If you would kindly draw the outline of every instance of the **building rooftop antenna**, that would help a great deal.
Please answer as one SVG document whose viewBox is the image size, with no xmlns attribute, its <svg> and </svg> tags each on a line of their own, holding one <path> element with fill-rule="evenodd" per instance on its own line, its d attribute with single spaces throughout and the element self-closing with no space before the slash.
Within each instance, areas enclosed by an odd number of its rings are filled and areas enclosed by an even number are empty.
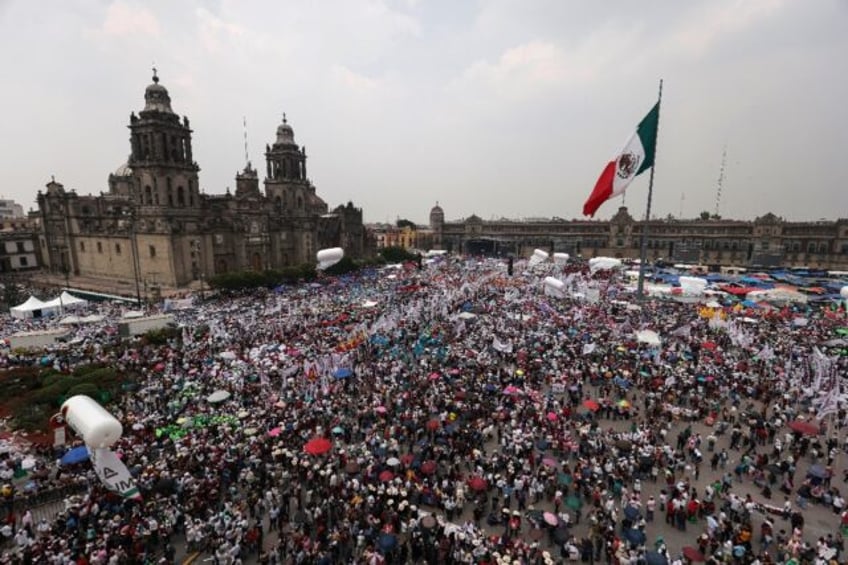
<svg viewBox="0 0 848 565">
<path fill-rule="evenodd" d="M 723 186 L 725 179 L 727 150 L 725 145 L 722 155 L 722 159 L 720 168 L 720 172 L 717 183 L 717 187 L 714 214 L 717 218 L 719 216 L 720 206 L 722 195 Z"/>
<path fill-rule="evenodd" d="M 247 129 L 246 116 L 243 116 L 243 132 L 244 144 L 245 162 L 246 166 L 249 166 L 249 162 L 248 139 L 248 134 Z"/>
</svg>

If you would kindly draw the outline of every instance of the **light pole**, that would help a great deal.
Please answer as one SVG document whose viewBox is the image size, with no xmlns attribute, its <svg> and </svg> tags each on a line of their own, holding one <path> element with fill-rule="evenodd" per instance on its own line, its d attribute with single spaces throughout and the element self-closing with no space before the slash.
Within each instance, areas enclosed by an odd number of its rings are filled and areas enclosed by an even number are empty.
<svg viewBox="0 0 848 565">
<path fill-rule="evenodd" d="M 137 303 L 138 307 L 142 306 L 140 284 L 140 272 L 139 255 L 137 239 L 136 220 L 136 212 L 135 208 L 130 208 L 127 213 L 130 224 L 130 230 L 133 270 L 136 293 Z"/>
</svg>

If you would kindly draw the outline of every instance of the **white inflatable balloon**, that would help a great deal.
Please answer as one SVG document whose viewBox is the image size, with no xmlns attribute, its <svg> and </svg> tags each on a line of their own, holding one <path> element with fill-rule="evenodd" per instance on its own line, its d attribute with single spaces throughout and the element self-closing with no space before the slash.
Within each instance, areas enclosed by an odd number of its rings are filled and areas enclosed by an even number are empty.
<svg viewBox="0 0 848 565">
<path fill-rule="evenodd" d="M 562 298 L 564 297 L 565 283 L 562 281 L 554 277 L 549 276 L 544 279 L 544 291 L 546 295 L 550 295 Z"/>
<path fill-rule="evenodd" d="M 316 257 L 318 264 L 319 262 L 318 268 L 323 270 L 339 262 L 344 256 L 344 250 L 339 247 L 334 248 L 329 248 L 318 251 Z"/>
<path fill-rule="evenodd" d="M 560 266 L 566 264 L 570 258 L 570 254 L 560 252 L 556 252 L 553 256 L 555 264 Z"/>
<path fill-rule="evenodd" d="M 589 260 L 590 273 L 594 273 L 600 270 L 609 270 L 621 267 L 622 263 L 621 260 L 608 257 L 596 257 Z"/>
<path fill-rule="evenodd" d="M 546 261 L 549 257 L 548 253 L 544 251 L 539 249 L 535 249 L 528 261 L 528 267 L 533 267 L 541 263 Z"/>
<path fill-rule="evenodd" d="M 121 436 L 123 431 L 121 423 L 98 403 L 86 395 L 76 395 L 66 400 L 62 405 L 61 412 L 66 422 L 84 442 L 88 447 L 94 449 L 111 447 Z"/>
</svg>

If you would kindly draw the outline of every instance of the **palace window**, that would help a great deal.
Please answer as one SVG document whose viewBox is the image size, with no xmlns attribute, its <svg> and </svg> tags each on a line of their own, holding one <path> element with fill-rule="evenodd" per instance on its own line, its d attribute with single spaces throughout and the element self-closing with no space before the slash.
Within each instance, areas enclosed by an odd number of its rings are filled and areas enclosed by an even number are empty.
<svg viewBox="0 0 848 565">
<path fill-rule="evenodd" d="M 102 253 L 102 242 L 98 241 L 97 244 L 97 249 L 98 253 Z"/>
<path fill-rule="evenodd" d="M 156 250 L 155 246 L 151 245 L 149 247 L 149 257 L 151 258 L 155 258 L 156 256 Z"/>
<path fill-rule="evenodd" d="M 85 252 L 85 242 L 81 241 L 80 242 L 80 246 L 79 244 L 80 250 L 81 252 Z"/>
<path fill-rule="evenodd" d="M 121 245 L 117 243 L 115 245 L 115 251 L 117 255 L 120 255 L 121 253 Z"/>
</svg>

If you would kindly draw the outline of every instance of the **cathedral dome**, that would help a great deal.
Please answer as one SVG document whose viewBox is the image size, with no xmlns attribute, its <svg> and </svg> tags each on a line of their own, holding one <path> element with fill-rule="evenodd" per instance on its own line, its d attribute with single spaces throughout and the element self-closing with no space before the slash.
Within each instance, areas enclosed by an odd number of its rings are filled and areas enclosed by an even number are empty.
<svg viewBox="0 0 848 565">
<path fill-rule="evenodd" d="M 157 111 L 167 113 L 173 113 L 170 103 L 170 98 L 167 89 L 163 86 L 159 84 L 159 78 L 154 70 L 153 83 L 148 86 L 145 91 L 145 111 Z"/>
<path fill-rule="evenodd" d="M 115 170 L 114 176 L 119 177 L 127 177 L 132 176 L 133 172 L 132 168 L 130 167 L 128 163 L 124 163 Z"/>
<path fill-rule="evenodd" d="M 284 113 L 282 123 L 277 127 L 276 134 L 277 139 L 276 140 L 276 144 L 285 144 L 294 145 L 294 135 L 292 127 L 288 123 Z"/>
</svg>

